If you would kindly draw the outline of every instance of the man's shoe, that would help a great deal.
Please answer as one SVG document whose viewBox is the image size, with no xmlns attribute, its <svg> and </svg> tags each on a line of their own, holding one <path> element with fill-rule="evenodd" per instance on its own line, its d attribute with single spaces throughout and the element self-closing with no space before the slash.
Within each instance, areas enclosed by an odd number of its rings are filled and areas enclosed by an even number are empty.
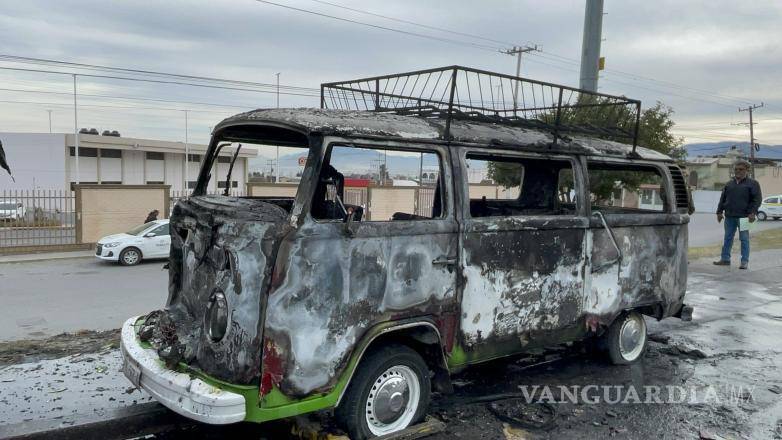
<svg viewBox="0 0 782 440">
<path fill-rule="evenodd" d="M 713 264 L 719 266 L 728 266 L 730 265 L 730 261 L 720 260 L 718 261 L 714 261 Z"/>
<path fill-rule="evenodd" d="M 748 269 L 748 263 L 746 262 L 742 262 L 739 267 L 739 269 L 744 269 L 744 270 Z"/>
</svg>

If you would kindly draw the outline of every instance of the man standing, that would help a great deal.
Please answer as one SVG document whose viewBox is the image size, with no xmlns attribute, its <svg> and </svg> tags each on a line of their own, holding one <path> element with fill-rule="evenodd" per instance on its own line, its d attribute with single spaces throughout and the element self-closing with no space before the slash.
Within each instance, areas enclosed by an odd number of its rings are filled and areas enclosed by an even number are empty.
<svg viewBox="0 0 782 440">
<path fill-rule="evenodd" d="M 718 222 L 725 220 L 724 227 L 724 241 L 720 260 L 713 263 L 717 265 L 730 266 L 731 250 L 736 229 L 739 228 L 741 218 L 748 218 L 748 222 L 754 222 L 762 200 L 761 189 L 757 181 L 747 176 L 750 165 L 746 160 L 740 159 L 734 165 L 734 177 L 723 188 L 716 214 Z M 740 269 L 747 269 L 749 260 L 750 246 L 748 230 L 739 230 L 739 236 L 741 244 L 741 260 Z"/>
</svg>

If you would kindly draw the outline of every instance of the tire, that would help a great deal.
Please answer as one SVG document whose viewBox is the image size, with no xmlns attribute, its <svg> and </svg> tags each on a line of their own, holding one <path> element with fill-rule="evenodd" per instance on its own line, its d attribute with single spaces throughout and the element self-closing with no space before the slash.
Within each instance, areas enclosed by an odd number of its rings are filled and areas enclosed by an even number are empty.
<svg viewBox="0 0 782 440">
<path fill-rule="evenodd" d="M 780 219 L 780 217 L 773 217 L 773 221 L 774 219 L 775 221 Z"/>
<path fill-rule="evenodd" d="M 131 266 L 136 265 L 142 260 L 142 256 L 141 251 L 137 248 L 133 247 L 130 247 L 123 249 L 119 256 L 119 263 L 124 266 Z"/>
<path fill-rule="evenodd" d="M 767 215 L 765 212 L 761 211 L 760 210 L 757 214 L 757 219 L 761 221 L 765 221 L 767 219 Z"/>
<path fill-rule="evenodd" d="M 647 327 L 644 319 L 642 315 L 634 311 L 623 313 L 615 319 L 604 336 L 604 343 L 608 350 L 609 357 L 612 363 L 616 365 L 627 365 L 635 363 L 642 358 L 648 343 Z"/>
<path fill-rule="evenodd" d="M 401 430 L 418 422 L 424 417 L 429 403 L 431 388 L 429 370 L 425 362 L 417 352 L 406 346 L 394 344 L 373 351 L 362 360 L 341 402 L 335 412 L 337 421 L 353 440 L 361 440 Z"/>
</svg>

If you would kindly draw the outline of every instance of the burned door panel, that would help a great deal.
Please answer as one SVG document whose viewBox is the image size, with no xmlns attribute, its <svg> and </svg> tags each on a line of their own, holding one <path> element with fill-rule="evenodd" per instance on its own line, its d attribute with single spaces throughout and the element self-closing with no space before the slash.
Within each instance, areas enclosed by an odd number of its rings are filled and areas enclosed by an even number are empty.
<svg viewBox="0 0 782 440">
<path fill-rule="evenodd" d="M 681 306 L 686 287 L 687 269 L 686 253 L 688 215 L 675 213 L 675 195 L 671 190 L 670 177 L 655 164 L 617 161 L 593 160 L 587 164 L 593 215 L 587 242 L 590 256 L 590 270 L 584 305 L 587 322 L 594 331 L 600 325 L 609 325 L 617 315 L 624 310 L 641 307 L 648 307 L 660 314 L 660 318 L 673 315 Z"/>
<path fill-rule="evenodd" d="M 647 305 L 662 306 L 663 317 L 672 315 L 681 306 L 686 288 L 687 270 L 686 253 L 681 251 L 687 248 L 687 216 L 677 214 L 648 216 L 639 219 L 620 214 L 606 215 L 606 222 L 613 232 L 622 255 L 621 263 L 617 258 L 608 233 L 602 225 L 594 220 L 590 229 L 591 255 L 591 278 L 584 305 L 587 321 L 607 325 L 623 310 Z"/>
<path fill-rule="evenodd" d="M 294 398 L 333 389 L 357 344 L 368 330 L 379 323 L 414 317 L 438 317 L 456 310 L 456 272 L 452 264 L 438 263 L 457 256 L 457 224 L 452 213 L 453 202 L 448 187 L 450 172 L 442 159 L 440 195 L 446 204 L 429 211 L 430 219 L 422 213 L 394 213 L 391 221 L 367 221 L 367 215 L 349 224 L 334 216 L 342 202 L 339 192 L 344 175 L 339 169 L 346 164 L 328 150 L 324 155 L 324 164 L 318 181 L 332 188 L 318 188 L 313 193 L 312 208 L 296 232 L 287 238 L 280 248 L 264 326 L 264 366 L 262 378 L 262 394 L 276 386 L 284 395 Z M 439 157 L 447 159 L 447 150 L 439 149 Z M 367 157 L 359 152 L 352 157 Z"/>
<path fill-rule="evenodd" d="M 462 271 L 464 277 L 461 295 L 461 340 L 470 363 L 548 344 L 565 336 L 564 329 L 576 328 L 582 314 L 584 269 L 586 256 L 584 244 L 588 221 L 581 214 L 572 195 L 577 193 L 578 171 L 573 175 L 572 161 L 566 158 L 550 158 L 511 156 L 507 157 L 463 154 L 465 169 L 487 166 L 494 178 L 512 184 L 518 178 L 516 198 L 491 200 L 485 196 L 469 199 L 469 210 L 464 209 Z M 569 181 L 567 190 L 559 185 Z M 569 177 L 564 175 L 563 170 L 571 171 Z M 464 185 L 467 196 L 471 189 Z"/>
</svg>

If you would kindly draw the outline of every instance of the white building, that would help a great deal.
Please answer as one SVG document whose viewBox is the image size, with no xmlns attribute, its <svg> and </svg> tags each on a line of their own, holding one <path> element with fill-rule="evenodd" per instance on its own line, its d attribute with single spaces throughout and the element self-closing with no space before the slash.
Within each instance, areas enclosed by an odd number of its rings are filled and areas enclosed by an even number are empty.
<svg viewBox="0 0 782 440">
<path fill-rule="evenodd" d="M 83 183 L 114 184 L 169 184 L 173 193 L 182 192 L 186 187 L 193 188 L 197 179 L 201 161 L 206 150 L 206 145 L 188 144 L 190 156 L 185 173 L 185 143 L 177 142 L 87 134 L 79 134 L 78 182 Z M 24 133 L 0 133 L 0 138 L 16 182 L 5 176 L 0 175 L 0 189 L 68 189 L 77 179 L 74 134 Z M 209 193 L 224 189 L 230 162 L 235 150 L 231 147 L 224 147 L 212 172 Z M 247 175 L 247 159 L 257 156 L 257 150 L 250 148 L 242 148 L 234 165 L 231 178 L 231 187 L 238 192 L 244 192 Z"/>
</svg>

